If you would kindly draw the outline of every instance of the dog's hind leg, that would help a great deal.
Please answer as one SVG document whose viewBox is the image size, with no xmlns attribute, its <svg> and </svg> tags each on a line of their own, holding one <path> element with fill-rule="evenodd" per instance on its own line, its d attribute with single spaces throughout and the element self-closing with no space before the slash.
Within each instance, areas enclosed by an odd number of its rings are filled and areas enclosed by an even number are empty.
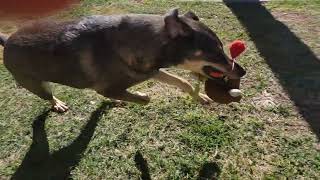
<svg viewBox="0 0 320 180">
<path fill-rule="evenodd" d="M 48 82 L 40 81 L 26 76 L 20 75 L 14 75 L 14 77 L 19 85 L 23 87 L 36 95 L 42 99 L 50 101 L 50 102 L 52 105 L 53 110 L 59 112 L 64 112 L 68 110 L 68 107 L 61 101 L 52 95 L 51 89 Z"/>
<path fill-rule="evenodd" d="M 163 70 L 159 70 L 159 73 L 154 76 L 153 78 L 161 82 L 166 83 L 170 85 L 173 85 L 178 87 L 183 91 L 190 94 L 193 98 L 194 99 L 201 102 L 202 103 L 208 103 L 213 101 L 207 96 L 207 95 L 199 93 L 199 91 L 195 90 L 193 86 L 186 80 L 182 78 L 175 75 L 169 73 Z"/>
<path fill-rule="evenodd" d="M 138 92 L 134 93 L 136 94 L 131 93 L 126 90 L 125 90 L 118 92 L 113 92 L 109 90 L 110 91 L 97 91 L 97 92 L 105 97 L 110 98 L 114 100 L 119 100 L 123 101 L 132 102 L 145 105 L 146 103 L 147 105 L 150 101 L 150 98 L 146 95 L 142 93 Z"/>
</svg>

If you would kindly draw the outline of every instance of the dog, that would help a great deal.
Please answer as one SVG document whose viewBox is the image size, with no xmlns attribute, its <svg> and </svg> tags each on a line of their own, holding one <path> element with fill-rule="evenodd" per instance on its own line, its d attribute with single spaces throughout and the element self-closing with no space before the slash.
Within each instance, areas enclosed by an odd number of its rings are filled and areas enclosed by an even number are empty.
<svg viewBox="0 0 320 180">
<path fill-rule="evenodd" d="M 152 78 L 171 85 L 177 86 L 200 102 L 208 102 L 213 100 L 203 94 L 196 92 L 194 87 L 187 81 L 164 70 L 170 67 L 178 67 L 210 78 L 210 71 L 219 71 L 229 78 L 238 79 L 245 75 L 245 71 L 238 63 L 232 70 L 232 60 L 225 54 L 222 43 L 214 32 L 203 23 L 199 19 L 192 11 L 179 15 L 178 9 L 172 9 L 164 15 L 156 15 L 134 14 L 103 16 L 99 15 L 84 17 L 76 20 L 64 21 L 49 21 L 41 20 L 25 25 L 9 37 L 0 36 L 0 44 L 4 46 L 4 65 L 10 72 L 18 84 L 43 99 L 50 101 L 54 110 L 60 112 L 68 111 L 66 104 L 52 95 L 49 82 L 57 83 L 80 89 L 89 88 L 94 90 L 102 96 L 116 100 L 146 104 L 150 101 L 149 97 L 141 93 L 131 93 L 126 90 L 137 84 Z"/>
</svg>

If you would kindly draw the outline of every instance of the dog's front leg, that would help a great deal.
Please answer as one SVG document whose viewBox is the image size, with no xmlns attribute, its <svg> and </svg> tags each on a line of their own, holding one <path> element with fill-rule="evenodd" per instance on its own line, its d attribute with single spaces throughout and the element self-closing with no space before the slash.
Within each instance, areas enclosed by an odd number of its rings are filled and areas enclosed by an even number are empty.
<svg viewBox="0 0 320 180">
<path fill-rule="evenodd" d="M 211 100 L 207 95 L 200 93 L 199 92 L 199 91 L 194 89 L 192 85 L 186 80 L 182 78 L 175 75 L 169 73 L 163 70 L 159 70 L 159 73 L 154 76 L 153 78 L 161 82 L 165 83 L 179 87 L 183 91 L 190 94 L 193 98 L 194 99 L 201 102 L 202 103 L 207 103 L 212 102 L 212 98 Z"/>
</svg>

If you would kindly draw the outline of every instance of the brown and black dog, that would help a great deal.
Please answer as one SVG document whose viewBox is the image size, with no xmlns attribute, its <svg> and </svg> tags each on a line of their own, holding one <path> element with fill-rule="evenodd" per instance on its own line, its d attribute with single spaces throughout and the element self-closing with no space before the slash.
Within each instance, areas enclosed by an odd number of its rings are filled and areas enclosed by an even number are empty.
<svg viewBox="0 0 320 180">
<path fill-rule="evenodd" d="M 206 95 L 196 93 L 193 87 L 185 80 L 160 69 L 176 66 L 209 77 L 210 69 L 223 72 L 228 77 L 235 79 L 242 77 L 245 73 L 244 69 L 238 65 L 232 71 L 232 62 L 224 52 L 222 43 L 213 31 L 203 24 L 195 14 L 191 12 L 178 16 L 178 9 L 173 9 L 163 16 L 157 15 L 144 15 L 140 14 L 105 16 L 90 16 L 75 20 L 62 22 L 44 21 L 37 21 L 23 27 L 9 37 L 0 36 L 0 44 L 4 46 L 4 64 L 19 84 L 44 100 L 49 100 L 56 111 L 63 112 L 68 109 L 66 105 L 52 95 L 48 82 L 53 82 L 77 88 L 90 88 L 102 95 L 109 98 L 145 104 L 151 100 L 141 93 L 131 93 L 126 90 L 132 86 L 149 79 L 153 78 L 172 85 L 176 85 L 196 99 L 203 102 L 211 101 Z"/>
</svg>

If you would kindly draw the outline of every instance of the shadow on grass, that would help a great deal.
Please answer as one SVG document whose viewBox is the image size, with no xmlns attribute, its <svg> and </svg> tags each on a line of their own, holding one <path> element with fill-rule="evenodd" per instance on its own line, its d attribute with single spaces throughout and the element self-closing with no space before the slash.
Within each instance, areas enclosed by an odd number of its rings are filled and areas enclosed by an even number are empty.
<svg viewBox="0 0 320 180">
<path fill-rule="evenodd" d="M 198 180 L 214 180 L 218 179 L 221 172 L 221 171 L 217 163 L 213 162 L 207 162 L 209 163 L 205 163 L 202 167 L 199 172 Z"/>
<path fill-rule="evenodd" d="M 137 151 L 134 158 L 135 164 L 138 169 L 141 173 L 141 177 L 139 177 L 143 180 L 151 180 L 151 175 L 150 177 L 149 169 L 147 161 L 142 155 L 140 151 Z"/>
<path fill-rule="evenodd" d="M 201 168 L 197 179 L 200 180 L 214 180 L 218 179 L 219 175 L 220 175 L 221 171 L 217 163 L 213 162 L 207 162 L 209 163 L 205 163 Z M 140 151 L 137 151 L 134 158 L 135 164 L 137 168 L 141 173 L 140 179 L 145 180 L 151 180 L 151 178 L 147 160 L 144 158 Z"/>
<path fill-rule="evenodd" d="M 224 2 L 247 30 L 250 37 L 254 42 L 261 55 L 278 78 L 282 86 L 289 95 L 292 101 L 294 102 L 300 113 L 308 123 L 313 131 L 318 137 L 320 140 L 320 62 L 316 55 L 310 50 L 308 46 L 297 37 L 287 26 L 275 19 L 269 11 L 261 4 L 257 2 L 249 3 L 232 3 L 232 0 L 224 0 Z"/>
<path fill-rule="evenodd" d="M 36 118 L 33 124 L 33 140 L 30 148 L 14 175 L 13 174 L 12 179 L 23 180 L 40 180 L 55 179 L 59 180 L 64 179 L 69 179 L 71 170 L 78 165 L 81 159 L 83 154 L 87 147 L 94 133 L 96 126 L 107 107 L 112 109 L 112 105 L 106 103 L 102 103 L 99 108 L 92 113 L 90 118 L 86 125 L 83 128 L 79 136 L 69 145 L 51 154 L 49 152 L 49 146 L 47 137 L 45 129 L 45 121 L 49 113 L 49 110 L 40 115 Z"/>
</svg>

